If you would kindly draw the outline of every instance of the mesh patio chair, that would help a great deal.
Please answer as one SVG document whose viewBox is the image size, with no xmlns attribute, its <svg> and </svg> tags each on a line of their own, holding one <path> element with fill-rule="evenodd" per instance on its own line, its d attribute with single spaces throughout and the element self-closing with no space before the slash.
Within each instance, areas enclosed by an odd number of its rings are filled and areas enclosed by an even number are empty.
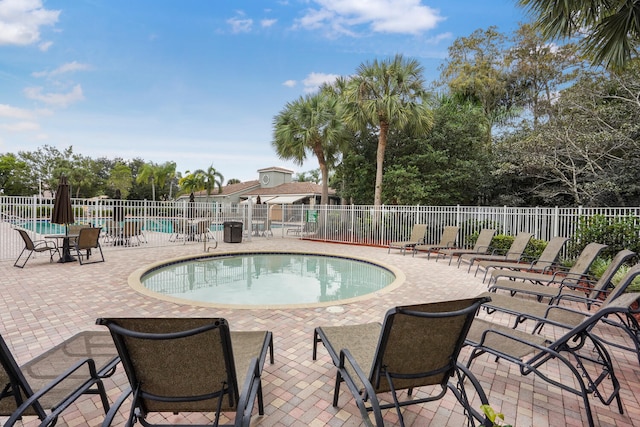
<svg viewBox="0 0 640 427">
<path fill-rule="evenodd" d="M 457 236 L 459 231 L 459 227 L 455 226 L 446 226 L 443 231 L 439 243 L 429 245 L 427 244 L 418 244 L 413 247 L 412 255 L 414 256 L 419 251 L 427 251 L 427 259 L 429 259 L 432 251 L 436 251 L 440 249 L 448 249 L 455 248 L 456 244 Z"/>
<path fill-rule="evenodd" d="M 513 329 L 508 326 L 477 318 L 473 322 L 465 342 L 473 348 L 468 360 L 467 367 L 478 357 L 483 354 L 489 354 L 495 357 L 518 365 L 522 375 L 534 374 L 543 380 L 561 389 L 582 397 L 589 427 L 595 426 L 589 395 L 597 397 L 601 403 L 608 406 L 615 400 L 619 411 L 622 415 L 623 409 L 620 394 L 620 385 L 615 374 L 611 356 L 603 343 L 592 331 L 595 325 L 603 319 L 616 314 L 634 315 L 630 307 L 640 298 L 639 293 L 627 293 L 611 301 L 592 315 L 585 318 L 579 324 L 563 333 L 559 338 L 554 339 Z M 546 372 L 545 367 L 549 361 L 557 361 L 562 372 L 558 374 L 556 366 L 549 367 L 550 372 Z M 561 379 L 567 369 L 574 380 Z"/>
<path fill-rule="evenodd" d="M 235 412 L 235 426 L 249 426 L 255 400 L 258 400 L 258 414 L 264 414 L 261 380 L 262 370 L 268 351 L 273 364 L 273 341 L 271 332 L 264 331 L 250 332 L 231 332 L 225 319 L 217 318 L 112 318 L 96 320 L 98 324 L 107 326 L 111 333 L 129 381 L 130 386 L 112 407 L 102 426 L 110 426 L 119 408 L 128 398 L 132 401 L 126 424 L 130 426 L 139 421 L 144 426 L 153 425 L 146 418 L 149 413 L 215 412 L 214 425 L 218 425 L 220 414 L 227 412 Z"/>
<path fill-rule="evenodd" d="M 383 426 L 382 409 L 395 408 L 401 425 L 405 425 L 401 407 L 441 399 L 450 389 L 465 409 L 469 425 L 474 425 L 476 421 L 485 422 L 484 416 L 473 409 L 465 386 L 472 386 L 482 404 L 487 404 L 487 399 L 481 386 L 473 374 L 461 364 L 457 360 L 468 329 L 478 308 L 485 298 L 475 298 L 392 308 L 386 313 L 383 325 L 375 323 L 357 325 L 317 327 L 314 331 L 313 360 L 317 358 L 317 345 L 320 341 L 328 351 L 337 370 L 332 406 L 337 407 L 341 382 L 345 382 L 353 396 L 366 424 L 370 425 Z M 427 397 L 415 398 L 411 395 L 414 388 L 424 388 L 432 391 Z M 379 395 L 390 392 L 392 403 L 380 403 Z M 408 389 L 408 399 L 400 401 L 398 391 Z M 373 412 L 374 422 L 370 419 L 369 412 Z"/>
<path fill-rule="evenodd" d="M 101 227 L 88 227 L 80 229 L 78 237 L 75 242 L 75 249 L 77 254 L 78 260 L 81 265 L 89 263 L 96 263 L 105 261 L 101 246 L 99 241 L 101 232 Z M 92 254 L 92 249 L 97 249 L 101 258 L 92 260 L 94 261 L 89 262 L 90 255 Z M 87 257 L 83 264 L 83 257 Z"/>
<path fill-rule="evenodd" d="M 477 263 L 476 274 L 481 267 L 485 270 L 483 281 L 484 282 L 490 269 L 501 269 L 518 271 L 537 272 L 543 272 L 550 271 L 556 264 L 557 259 L 566 243 L 570 239 L 563 237 L 554 237 L 549 241 L 540 255 L 537 259 L 532 260 L 523 255 L 520 260 L 522 262 L 500 261 L 482 260 Z"/>
<path fill-rule="evenodd" d="M 586 245 L 573 265 L 568 269 L 557 266 L 552 270 L 544 272 L 510 271 L 501 269 L 492 271 L 491 277 L 489 284 L 500 279 L 521 280 L 542 283 L 548 283 L 550 275 L 554 281 L 559 281 L 563 278 L 571 278 L 578 279 L 586 277 L 592 264 L 602 251 L 608 246 L 606 245 L 593 242 Z"/>
<path fill-rule="evenodd" d="M 531 233 L 518 233 L 506 253 L 500 254 L 495 251 L 490 254 L 460 254 L 458 261 L 458 268 L 463 260 L 469 264 L 468 271 L 469 273 L 475 262 L 484 261 L 504 261 L 513 262 L 520 261 L 529 242 L 533 236 Z"/>
<path fill-rule="evenodd" d="M 23 365 L 19 367 L 4 340 L 0 335 L 0 416 L 8 416 L 4 426 L 12 426 L 19 420 L 27 416 L 37 416 L 41 421 L 41 426 L 54 426 L 60 414 L 82 395 L 89 394 L 99 394 L 105 413 L 111 408 L 101 379 L 113 374 L 119 359 L 113 341 L 107 332 L 97 331 L 79 333 Z"/>
<path fill-rule="evenodd" d="M 54 253 L 60 254 L 59 248 L 55 242 L 51 240 L 39 240 L 33 241 L 27 232 L 21 229 L 16 229 L 19 233 L 25 245 L 19 256 L 14 263 L 15 267 L 23 268 L 33 253 L 38 253 L 49 252 L 50 258 L 50 262 L 52 262 Z M 22 264 L 18 263 L 26 251 L 29 254 Z"/>
<path fill-rule="evenodd" d="M 596 281 L 588 274 L 589 269 L 596 257 L 589 256 L 590 262 L 583 257 L 578 268 L 578 261 L 571 270 L 565 273 L 541 274 L 522 272 L 520 277 L 523 281 L 513 280 L 498 280 L 488 287 L 489 292 L 500 290 L 508 291 L 512 296 L 517 293 L 535 295 L 539 301 L 545 298 L 555 298 L 562 292 L 580 294 L 584 295 L 594 291 L 606 290 L 612 277 L 620 266 L 636 254 L 627 250 L 621 250 L 614 258 L 601 278 Z"/>
<path fill-rule="evenodd" d="M 412 249 L 415 245 L 423 243 L 424 241 L 427 225 L 425 224 L 415 224 L 412 229 L 411 234 L 408 240 L 402 241 L 398 241 L 390 242 L 388 246 L 388 254 L 392 248 L 396 248 L 400 250 L 403 255 L 405 254 L 407 249 Z"/>
<path fill-rule="evenodd" d="M 482 229 L 479 234 L 473 248 L 467 249 L 462 248 L 446 249 L 437 249 L 436 262 L 441 255 L 445 258 L 449 257 L 449 266 L 454 256 L 459 257 L 464 254 L 487 254 L 491 249 L 491 242 L 496 232 L 496 229 Z"/>
</svg>

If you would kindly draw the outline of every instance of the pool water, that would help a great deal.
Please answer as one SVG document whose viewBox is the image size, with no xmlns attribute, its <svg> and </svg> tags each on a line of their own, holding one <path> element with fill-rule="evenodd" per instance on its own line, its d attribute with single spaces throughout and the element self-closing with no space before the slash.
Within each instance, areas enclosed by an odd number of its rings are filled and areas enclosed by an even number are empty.
<svg viewBox="0 0 640 427">
<path fill-rule="evenodd" d="M 47 220 L 39 220 L 35 221 L 27 221 L 23 223 L 16 224 L 16 226 L 44 235 L 63 234 L 65 233 L 66 229 L 64 225 L 54 224 Z"/>
<path fill-rule="evenodd" d="M 176 262 L 153 269 L 141 276 L 141 283 L 145 288 L 159 294 L 195 302 L 241 305 L 281 305 L 302 304 L 343 300 L 361 296 L 375 292 L 391 284 L 395 279 L 394 273 L 384 267 L 365 261 L 341 257 L 310 254 L 270 253 L 248 254 L 233 255 L 199 258 Z"/>
</svg>

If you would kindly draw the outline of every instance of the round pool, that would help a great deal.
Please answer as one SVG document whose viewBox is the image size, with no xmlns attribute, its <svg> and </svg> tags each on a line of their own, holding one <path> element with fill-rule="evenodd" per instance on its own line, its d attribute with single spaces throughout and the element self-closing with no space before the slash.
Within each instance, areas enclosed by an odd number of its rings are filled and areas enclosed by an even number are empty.
<svg viewBox="0 0 640 427">
<path fill-rule="evenodd" d="M 326 306 L 357 301 L 395 288 L 404 281 L 404 275 L 395 268 L 361 259 L 335 255 L 287 252 L 232 252 L 228 253 L 186 257 L 160 262 L 136 271 L 129 279 L 131 286 L 142 293 L 166 300 L 204 306 L 245 308 L 296 307 Z"/>
</svg>

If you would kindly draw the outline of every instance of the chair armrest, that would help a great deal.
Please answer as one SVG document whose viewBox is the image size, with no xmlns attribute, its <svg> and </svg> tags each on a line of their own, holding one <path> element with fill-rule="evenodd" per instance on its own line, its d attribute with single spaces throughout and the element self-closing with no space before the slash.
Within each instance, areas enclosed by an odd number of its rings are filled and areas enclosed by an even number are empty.
<svg viewBox="0 0 640 427">
<path fill-rule="evenodd" d="M 364 420 L 367 425 L 373 425 L 370 420 L 368 410 L 359 388 L 354 381 L 346 367 L 345 361 L 350 365 L 362 384 L 365 390 L 363 394 L 370 401 L 371 411 L 374 415 L 375 420 L 375 425 L 383 427 L 384 423 L 380 406 L 375 390 L 366 375 L 350 353 L 348 349 L 342 349 L 340 352 L 339 374 L 345 382 L 352 393 L 353 396 Z M 334 405 L 336 402 L 337 396 L 334 396 Z"/>
<path fill-rule="evenodd" d="M 25 411 L 35 403 L 44 395 L 49 392 L 74 373 L 86 365 L 89 370 L 90 377 L 80 386 L 76 390 L 64 397 L 64 400 L 58 403 L 47 418 L 54 418 L 71 404 L 82 393 L 89 388 L 95 383 L 101 380 L 97 373 L 95 362 L 90 357 L 79 361 L 35 393 L 23 402 L 12 414 L 3 426 L 12 426 L 20 419 Z M 48 425 L 44 420 L 42 425 Z"/>
<path fill-rule="evenodd" d="M 57 249 L 57 244 L 55 240 L 35 240 L 37 241 L 33 241 L 33 244 L 35 249 L 46 248 Z"/>
</svg>

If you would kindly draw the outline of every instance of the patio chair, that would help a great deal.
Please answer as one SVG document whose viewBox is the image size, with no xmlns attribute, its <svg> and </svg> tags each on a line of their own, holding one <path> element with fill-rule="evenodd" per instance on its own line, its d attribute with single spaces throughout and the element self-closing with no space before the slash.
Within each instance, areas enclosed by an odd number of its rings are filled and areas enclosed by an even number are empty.
<svg viewBox="0 0 640 427">
<path fill-rule="evenodd" d="M 611 357 L 607 349 L 600 339 L 591 332 L 596 323 L 609 316 L 620 313 L 629 316 L 633 314 L 630 306 L 640 298 L 640 294 L 632 294 L 628 293 L 610 301 L 608 305 L 602 308 L 556 339 L 549 339 L 544 336 L 513 329 L 505 325 L 493 323 L 483 319 L 475 318 L 464 343 L 473 347 L 467 363 L 468 368 L 478 356 L 486 353 L 519 366 L 521 375 L 535 374 L 545 381 L 566 391 L 582 397 L 589 427 L 595 426 L 588 395 L 594 395 L 605 405 L 610 405 L 615 399 L 619 413 L 623 413 L 620 391 L 620 385 L 615 374 Z M 560 364 L 560 374 L 555 364 L 547 374 L 543 368 L 552 360 Z M 565 372 L 565 367 L 573 377 L 573 382 L 565 378 L 561 380 Z"/>
<path fill-rule="evenodd" d="M 153 425 L 146 418 L 149 413 L 211 412 L 215 413 L 214 425 L 218 425 L 220 415 L 225 412 L 235 412 L 235 426 L 249 426 L 255 399 L 258 401 L 258 414 L 264 414 L 261 380 L 262 368 L 269 350 L 271 363 L 273 363 L 273 341 L 271 332 L 264 331 L 250 332 L 231 332 L 225 319 L 219 318 L 112 318 L 96 320 L 98 324 L 107 326 L 111 333 L 130 384 L 130 389 L 125 391 L 112 407 L 102 426 L 110 425 L 119 408 L 128 398 L 132 401 L 126 424 L 130 426 L 139 421 L 146 426 Z"/>
<path fill-rule="evenodd" d="M 19 420 L 26 416 L 37 416 L 41 422 L 40 426 L 53 426 L 61 414 L 83 394 L 99 394 L 106 414 L 110 407 L 102 379 L 113 374 L 118 362 L 117 352 L 109 333 L 101 331 L 89 331 L 77 334 L 23 365 L 19 367 L 3 338 L 0 335 L 0 416 L 8 416 L 4 426 L 13 426 Z"/>
<path fill-rule="evenodd" d="M 485 260 L 477 262 L 476 275 L 481 266 L 485 271 L 483 282 L 484 282 L 490 269 L 502 269 L 519 271 L 540 272 L 544 272 L 548 271 L 556 265 L 556 261 L 565 244 L 570 239 L 563 237 L 554 237 L 549 241 L 540 255 L 537 259 L 531 260 L 523 255 L 519 262 L 501 261 L 495 261 Z"/>
<path fill-rule="evenodd" d="M 419 244 L 414 246 L 412 251 L 413 257 L 419 251 L 427 251 L 427 259 L 431 258 L 430 257 L 431 251 L 436 251 L 440 249 L 447 249 L 454 248 L 456 244 L 457 236 L 459 231 L 459 227 L 455 226 L 446 226 L 443 231 L 440 239 L 439 243 L 430 245 L 424 244 Z"/>
<path fill-rule="evenodd" d="M 187 225 L 186 220 L 182 219 L 177 220 L 172 220 L 172 231 L 169 237 L 169 242 L 174 242 L 180 239 L 186 240 L 188 236 Z"/>
<path fill-rule="evenodd" d="M 132 246 L 134 238 L 138 245 L 142 243 L 144 239 L 142 232 L 142 223 L 139 221 L 126 221 L 123 226 L 122 235 L 122 239 L 124 240 L 124 244 L 128 246 Z"/>
<path fill-rule="evenodd" d="M 518 233 L 506 253 L 500 255 L 496 249 L 490 254 L 463 254 L 459 256 L 458 263 L 458 268 L 462 261 L 469 262 L 468 273 L 476 261 L 502 261 L 515 262 L 520 261 L 529 242 L 533 236 L 531 233 Z"/>
<path fill-rule="evenodd" d="M 415 245 L 423 243 L 427 227 L 427 224 L 415 224 L 412 229 L 411 234 L 408 240 L 390 242 L 388 246 L 388 254 L 392 248 L 400 249 L 401 253 L 404 255 L 407 249 L 413 248 Z"/>
<path fill-rule="evenodd" d="M 105 261 L 99 240 L 100 239 L 101 227 L 87 227 L 80 229 L 78 237 L 75 242 L 75 249 L 77 254 L 78 260 L 81 265 L 89 263 L 96 263 Z M 89 259 L 93 249 L 98 249 L 101 258 L 90 262 Z M 85 255 L 86 259 L 84 264 L 82 260 Z M 83 255 L 82 251 L 86 251 Z"/>
<path fill-rule="evenodd" d="M 327 350 L 337 370 L 332 406 L 337 407 L 341 381 L 346 382 L 367 425 L 383 426 L 382 409 L 396 408 L 401 425 L 405 425 L 400 407 L 442 399 L 449 388 L 463 406 L 470 426 L 475 424 L 474 418 L 482 423 L 486 420 L 473 407 L 465 386 L 472 386 L 482 404 L 487 404 L 487 399 L 481 386 L 473 374 L 461 364 L 457 360 L 467 332 L 477 310 L 486 298 L 466 299 L 392 308 L 386 313 L 383 325 L 373 323 L 357 325 L 318 327 L 314 329 L 313 360 L 317 358 L 317 345 L 320 341 Z M 417 398 L 412 397 L 413 388 L 431 387 L 432 393 L 425 397 Z M 382 404 L 379 400 L 379 395 L 388 391 L 393 403 Z M 399 401 L 398 391 L 408 389 L 408 399 Z M 375 422 L 371 422 L 368 412 L 373 412 Z"/>
<path fill-rule="evenodd" d="M 538 273 L 540 274 L 523 272 L 519 278 L 521 281 L 515 280 L 515 276 L 512 280 L 500 279 L 488 287 L 489 292 L 495 292 L 498 290 L 504 290 L 509 292 L 512 296 L 518 293 L 522 293 L 536 296 L 539 301 L 546 297 L 553 298 L 558 295 L 561 291 L 565 293 L 574 292 L 577 294 L 587 294 L 593 290 L 603 286 L 602 290 L 607 288 L 611 279 L 619 267 L 628 259 L 635 254 L 627 250 L 618 252 L 608 267 L 606 273 L 615 268 L 607 281 L 607 275 L 603 274 L 598 281 L 594 281 L 588 272 L 592 262 L 582 262 L 582 265 L 567 272 L 548 274 Z"/>
<path fill-rule="evenodd" d="M 33 241 L 27 232 L 21 229 L 16 229 L 23 240 L 25 245 L 19 256 L 14 263 L 15 267 L 23 268 L 34 252 L 37 253 L 49 252 L 50 258 L 50 262 L 52 262 L 54 253 L 60 254 L 59 248 L 55 242 L 51 240 L 37 240 Z M 19 263 L 21 258 L 26 251 L 28 251 L 28 255 L 22 264 Z"/>
<path fill-rule="evenodd" d="M 209 220 L 199 220 L 195 225 L 195 236 L 196 240 L 201 241 L 205 240 L 210 241 L 215 240 L 209 228 L 210 224 L 211 224 Z"/>
<path fill-rule="evenodd" d="M 479 234 L 473 248 L 468 249 L 460 248 L 438 249 L 436 255 L 436 263 L 441 255 L 445 258 L 449 256 L 449 266 L 451 262 L 454 256 L 460 257 L 463 254 L 486 254 L 491 248 L 491 243 L 496 231 L 495 229 L 482 229 Z"/>
<path fill-rule="evenodd" d="M 554 281 L 559 281 L 563 277 L 571 277 L 576 279 L 586 277 L 591 266 L 600 253 L 607 245 L 596 243 L 589 243 L 582 251 L 574 263 L 569 269 L 558 266 L 554 266 L 553 270 L 550 269 L 542 272 L 512 271 L 502 269 L 492 271 L 489 283 L 496 282 L 499 278 L 514 280 L 523 280 L 541 283 L 548 283 L 551 275 Z"/>
<path fill-rule="evenodd" d="M 640 273 L 640 263 L 630 268 L 618 284 L 605 291 L 600 287 L 595 287 L 588 296 L 572 293 L 562 292 L 553 300 L 553 304 L 549 304 L 532 300 L 512 297 L 502 294 L 486 293 L 481 296 L 489 296 L 492 300 L 482 305 L 489 313 L 497 311 L 509 313 L 514 316 L 514 328 L 529 319 L 536 322 L 533 332 L 539 331 L 547 324 L 571 328 L 576 326 L 587 316 L 591 316 L 595 311 L 607 306 L 614 299 L 625 293 L 628 287 Z M 630 351 L 637 355 L 640 362 L 640 329 L 635 318 L 632 316 L 628 318 L 619 317 L 602 319 L 604 323 L 620 328 L 629 335 L 633 343 L 633 347 L 623 345 L 608 339 L 606 335 L 598 335 L 603 342 L 626 351 Z M 572 307 L 562 303 L 566 301 L 573 302 Z M 614 272 L 609 277 L 613 277 L 617 270 L 613 268 Z M 584 306 L 582 310 L 578 310 L 578 306 Z M 607 295 L 605 299 L 601 298 L 603 294 Z M 603 283 L 609 281 L 605 279 Z"/>
<path fill-rule="evenodd" d="M 546 275 L 548 282 L 537 281 L 534 283 L 508 280 L 500 281 L 489 287 L 487 294 L 493 295 L 498 290 L 505 290 L 509 292 L 512 297 L 517 293 L 521 293 L 535 296 L 538 301 L 542 301 L 545 298 L 549 298 L 549 304 L 556 303 L 559 298 L 567 298 L 568 296 L 585 297 L 594 300 L 607 294 L 609 289 L 612 285 L 613 278 L 619 269 L 630 259 L 637 254 L 627 249 L 618 252 L 609 264 L 606 269 L 598 280 L 592 280 L 586 276 L 571 276 L 561 277 L 554 275 Z"/>
</svg>

